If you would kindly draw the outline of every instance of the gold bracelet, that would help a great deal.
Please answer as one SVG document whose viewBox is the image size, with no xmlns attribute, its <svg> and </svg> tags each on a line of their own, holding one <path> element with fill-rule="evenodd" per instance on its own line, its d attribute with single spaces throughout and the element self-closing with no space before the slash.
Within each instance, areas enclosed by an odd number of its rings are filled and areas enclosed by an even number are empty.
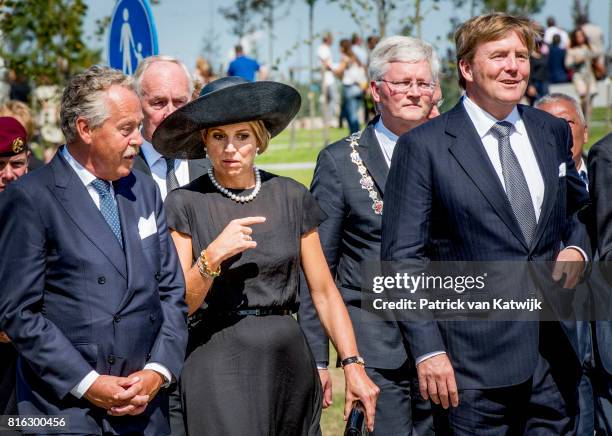
<svg viewBox="0 0 612 436">
<path fill-rule="evenodd" d="M 221 265 L 218 266 L 216 270 L 211 270 L 206 256 L 206 251 L 204 248 L 201 252 L 196 264 L 200 273 L 203 278 L 209 278 L 213 279 L 217 277 L 221 274 Z"/>
</svg>

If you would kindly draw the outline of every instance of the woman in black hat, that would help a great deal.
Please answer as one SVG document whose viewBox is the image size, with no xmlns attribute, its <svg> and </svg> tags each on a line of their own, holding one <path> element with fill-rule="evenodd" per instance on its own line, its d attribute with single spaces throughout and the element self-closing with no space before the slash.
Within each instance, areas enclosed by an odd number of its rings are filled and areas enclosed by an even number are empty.
<svg viewBox="0 0 612 436">
<path fill-rule="evenodd" d="M 153 138 L 154 147 L 168 158 L 200 158 L 207 154 L 212 164 L 208 174 L 169 194 L 165 202 L 168 221 L 186 278 L 186 298 L 191 316 L 190 343 L 180 385 L 186 431 L 191 435 L 319 435 L 322 394 L 316 367 L 304 336 L 291 314 L 296 309 L 300 261 L 321 319 L 343 360 L 346 383 L 346 415 L 354 403 L 361 401 L 365 407 L 369 426 L 373 426 L 375 405 L 378 389 L 367 376 L 357 350 L 353 329 L 344 304 L 329 272 L 316 229 L 326 217 L 306 188 L 291 179 L 261 171 L 254 166 L 255 155 L 266 150 L 269 139 L 282 131 L 299 110 L 300 96 L 293 87 L 273 82 L 247 82 L 234 76 L 209 83 L 200 93 L 200 97 L 170 115 L 157 129 Z"/>
</svg>

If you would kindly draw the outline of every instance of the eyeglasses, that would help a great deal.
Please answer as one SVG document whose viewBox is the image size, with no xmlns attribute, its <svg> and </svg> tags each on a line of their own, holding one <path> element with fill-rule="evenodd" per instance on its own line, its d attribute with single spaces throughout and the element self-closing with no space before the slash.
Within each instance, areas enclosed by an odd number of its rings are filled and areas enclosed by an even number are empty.
<svg viewBox="0 0 612 436">
<path fill-rule="evenodd" d="M 429 82 L 420 80 L 418 81 L 392 81 L 381 79 L 377 82 L 385 82 L 392 93 L 407 93 L 411 90 L 416 86 L 417 91 L 422 95 L 433 95 L 434 90 L 436 86 L 436 82 Z"/>
</svg>

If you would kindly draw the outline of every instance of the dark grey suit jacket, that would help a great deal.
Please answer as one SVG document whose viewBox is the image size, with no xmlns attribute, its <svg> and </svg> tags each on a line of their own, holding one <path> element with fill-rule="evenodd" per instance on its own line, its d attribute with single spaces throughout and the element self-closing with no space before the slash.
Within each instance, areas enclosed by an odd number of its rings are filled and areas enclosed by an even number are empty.
<svg viewBox="0 0 612 436">
<path fill-rule="evenodd" d="M 319 155 L 311 188 L 313 194 L 328 217 L 319 227 L 318 231 L 328 264 L 346 305 L 354 327 L 359 350 L 369 367 L 391 369 L 399 368 L 407 360 L 407 347 L 404 343 L 396 322 L 385 322 L 360 309 L 362 295 L 361 288 L 361 261 L 377 261 L 380 257 L 381 229 L 382 222 L 381 215 L 375 214 L 367 190 L 362 189 L 360 183 L 361 175 L 350 157 L 352 149 L 345 138 L 324 148 Z M 381 148 L 375 135 L 374 126 L 378 120 L 377 116 L 365 129 L 359 141 L 358 151 L 375 184 L 375 189 L 383 200 L 388 170 Z M 302 280 L 299 322 L 308 340 L 317 362 L 328 361 L 328 339 L 321 326 L 304 280 Z"/>
</svg>

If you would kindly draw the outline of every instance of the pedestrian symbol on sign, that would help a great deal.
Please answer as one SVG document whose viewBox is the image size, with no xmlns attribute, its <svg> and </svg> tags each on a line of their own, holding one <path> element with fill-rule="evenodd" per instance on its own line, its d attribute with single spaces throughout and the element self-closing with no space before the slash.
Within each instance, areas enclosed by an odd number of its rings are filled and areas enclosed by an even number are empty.
<svg viewBox="0 0 612 436">
<path fill-rule="evenodd" d="M 127 8 L 123 8 L 123 18 L 124 22 L 121 28 L 121 33 L 120 50 L 123 54 L 122 70 L 124 74 L 131 75 L 133 71 L 132 68 L 132 50 L 135 46 L 131 28 L 129 22 L 129 12 Z"/>
<path fill-rule="evenodd" d="M 108 46 L 108 57 L 110 66 L 117 69 L 128 75 L 133 74 L 141 60 L 149 56 L 158 54 L 157 37 L 151 10 L 147 0 L 118 0 L 112 15 L 110 27 Z"/>
</svg>

